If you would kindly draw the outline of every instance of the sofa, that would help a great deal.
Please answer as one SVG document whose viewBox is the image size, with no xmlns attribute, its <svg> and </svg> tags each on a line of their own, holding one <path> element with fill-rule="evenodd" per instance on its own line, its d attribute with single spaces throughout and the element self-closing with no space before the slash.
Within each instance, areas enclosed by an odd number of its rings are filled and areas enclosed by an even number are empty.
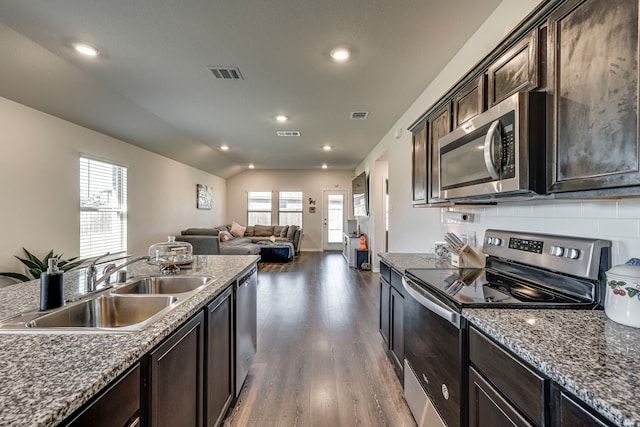
<svg viewBox="0 0 640 427">
<path fill-rule="evenodd" d="M 193 255 L 237 255 L 260 254 L 260 247 L 256 244 L 261 241 L 270 241 L 271 236 L 274 236 L 276 242 L 289 242 L 293 244 L 295 254 L 299 254 L 299 247 L 302 235 L 302 229 L 296 225 L 288 226 L 271 226 L 263 225 L 247 226 L 241 236 L 238 235 L 228 240 L 221 239 L 221 235 L 228 236 L 233 225 L 224 225 L 211 228 L 191 228 L 181 231 L 181 236 L 175 240 L 185 241 L 193 245 Z"/>
</svg>

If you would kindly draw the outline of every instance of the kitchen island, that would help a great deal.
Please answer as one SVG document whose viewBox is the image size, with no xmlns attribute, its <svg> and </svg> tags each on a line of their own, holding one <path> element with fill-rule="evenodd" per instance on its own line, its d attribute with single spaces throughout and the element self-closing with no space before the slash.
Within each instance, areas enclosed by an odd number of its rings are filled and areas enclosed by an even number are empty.
<svg viewBox="0 0 640 427">
<path fill-rule="evenodd" d="M 206 287 L 177 306 L 157 321 L 137 332 L 127 333 L 30 333 L 0 333 L 0 426 L 49 426 L 59 424 L 133 365 L 152 349 L 224 291 L 257 263 L 259 256 L 223 256 L 196 256 L 191 269 L 185 269 L 180 273 L 213 276 L 214 280 Z M 25 311 L 37 309 L 39 298 L 39 281 L 15 284 L 0 290 L 0 318 L 5 318 Z M 84 269 L 76 272 L 65 273 L 65 299 L 73 299 L 82 294 L 85 286 Z M 129 277 L 159 274 L 159 267 L 140 262 L 125 268 Z"/>
</svg>

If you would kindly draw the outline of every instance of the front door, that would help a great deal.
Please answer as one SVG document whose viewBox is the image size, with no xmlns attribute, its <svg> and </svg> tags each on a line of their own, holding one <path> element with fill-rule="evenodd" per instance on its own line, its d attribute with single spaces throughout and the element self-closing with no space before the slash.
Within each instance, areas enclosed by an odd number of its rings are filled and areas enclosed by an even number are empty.
<svg viewBox="0 0 640 427">
<path fill-rule="evenodd" d="M 333 250 L 338 251 L 342 250 L 343 244 L 343 232 L 344 234 L 347 215 L 347 200 L 348 192 L 345 190 L 323 190 L 323 250 Z"/>
</svg>

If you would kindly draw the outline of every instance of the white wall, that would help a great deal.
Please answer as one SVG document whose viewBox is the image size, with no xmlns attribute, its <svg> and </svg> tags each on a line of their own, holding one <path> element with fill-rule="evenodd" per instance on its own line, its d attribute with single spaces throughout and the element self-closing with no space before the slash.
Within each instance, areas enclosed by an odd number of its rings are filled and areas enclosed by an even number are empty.
<svg viewBox="0 0 640 427">
<path fill-rule="evenodd" d="M 226 185 L 225 180 L 118 140 L 0 97 L 0 183 L 0 198 L 2 205 L 0 216 L 0 271 L 19 271 L 20 265 L 12 256 L 21 254 L 22 246 L 42 256 L 50 249 L 64 253 L 65 259 L 79 254 L 79 157 L 81 153 L 128 166 L 128 251 L 133 254 L 146 254 L 150 244 L 166 240 L 166 235 L 179 233 L 180 229 L 196 226 L 212 226 L 222 221 L 226 212 Z M 196 183 L 208 185 L 212 190 L 214 206 L 212 210 L 196 210 Z"/>
<path fill-rule="evenodd" d="M 554 201 L 519 203 L 472 209 L 462 209 L 476 214 L 476 222 L 472 224 L 461 224 L 445 220 L 442 214 L 443 209 L 433 208 L 412 208 L 411 203 L 411 133 L 405 129 L 444 94 L 470 69 L 493 49 L 507 32 L 537 6 L 538 0 L 517 1 L 504 0 L 474 35 L 401 117 L 369 155 L 356 169 L 356 174 L 364 170 L 375 175 L 376 161 L 384 152 L 388 152 L 390 191 L 390 221 L 389 252 L 432 252 L 434 241 L 441 240 L 446 231 L 468 232 L 475 231 L 480 244 L 485 230 L 489 227 L 603 238 L 613 240 L 613 264 L 624 262 L 632 256 L 640 257 L 640 199 L 586 201 Z M 402 137 L 395 140 L 394 135 L 398 126 L 404 130 Z M 369 230 L 371 239 L 380 240 L 374 230 Z M 384 194 L 376 193 L 371 196 L 378 201 Z M 379 205 L 375 200 L 372 205 Z"/>
<path fill-rule="evenodd" d="M 246 207 L 247 191 L 272 191 L 275 197 L 278 191 L 302 191 L 304 196 L 303 235 L 301 250 L 306 251 L 322 251 L 323 229 L 323 206 L 322 202 L 323 190 L 348 190 L 349 197 L 348 212 L 352 213 L 350 198 L 353 175 L 353 171 L 311 170 L 255 170 L 246 171 L 228 179 L 227 184 L 227 199 L 228 213 L 226 222 L 235 221 L 242 224 L 246 224 Z M 308 200 L 309 196 L 316 201 L 316 214 L 310 214 Z M 277 217 L 273 220 L 277 222 Z"/>
</svg>

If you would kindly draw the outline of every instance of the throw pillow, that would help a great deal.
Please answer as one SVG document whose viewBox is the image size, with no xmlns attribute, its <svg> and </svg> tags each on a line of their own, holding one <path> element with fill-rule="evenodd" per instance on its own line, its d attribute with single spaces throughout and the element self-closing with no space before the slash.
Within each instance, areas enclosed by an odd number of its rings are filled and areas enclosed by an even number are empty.
<svg viewBox="0 0 640 427">
<path fill-rule="evenodd" d="M 286 238 L 289 227 L 288 225 L 284 225 L 280 233 L 279 237 L 284 238 Z"/>
<path fill-rule="evenodd" d="M 228 231 L 221 231 L 219 235 L 220 235 L 220 241 L 223 242 L 234 239 L 234 236 Z"/>
<path fill-rule="evenodd" d="M 232 224 L 231 229 L 231 234 L 235 237 L 243 237 L 246 229 L 247 228 L 239 224 L 234 221 Z"/>
<path fill-rule="evenodd" d="M 298 228 L 299 227 L 295 225 L 291 225 L 288 230 L 287 233 L 286 238 L 290 240 L 294 240 L 293 239 Z"/>
<path fill-rule="evenodd" d="M 273 226 L 273 235 L 276 237 L 282 237 L 281 235 L 283 230 L 285 226 L 284 226 L 277 225 Z"/>
</svg>

